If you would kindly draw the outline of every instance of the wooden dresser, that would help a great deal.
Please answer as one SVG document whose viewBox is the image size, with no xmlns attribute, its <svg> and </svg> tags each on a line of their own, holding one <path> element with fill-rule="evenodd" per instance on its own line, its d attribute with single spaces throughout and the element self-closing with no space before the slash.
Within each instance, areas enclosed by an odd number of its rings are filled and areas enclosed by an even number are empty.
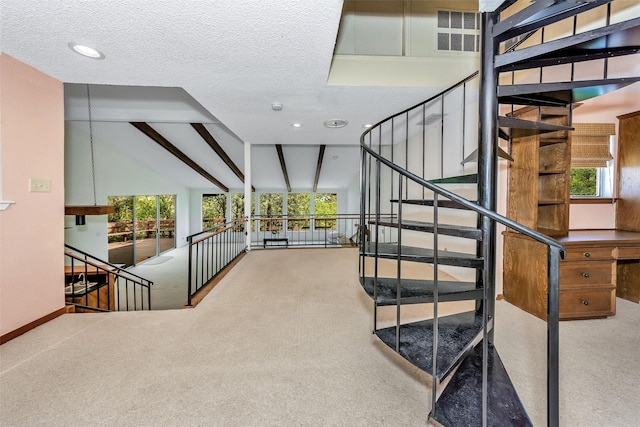
<svg viewBox="0 0 640 427">
<path fill-rule="evenodd" d="M 640 301 L 640 232 L 612 230 L 572 230 L 567 237 L 557 238 L 567 249 L 566 258 L 560 262 L 560 300 L 560 320 L 599 318 L 614 315 L 616 310 L 616 296 L 636 302 Z M 504 296 L 507 301 L 542 319 L 546 319 L 547 311 L 547 259 L 546 246 L 516 233 L 506 232 L 504 242 L 505 246 L 504 269 Z"/>
</svg>

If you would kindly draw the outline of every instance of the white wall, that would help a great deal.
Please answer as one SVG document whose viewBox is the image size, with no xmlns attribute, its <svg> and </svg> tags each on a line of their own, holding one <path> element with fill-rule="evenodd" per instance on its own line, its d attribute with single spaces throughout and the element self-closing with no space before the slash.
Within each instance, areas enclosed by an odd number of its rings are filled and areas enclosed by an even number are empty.
<svg viewBox="0 0 640 427">
<path fill-rule="evenodd" d="M 106 142 L 94 136 L 94 150 L 96 185 L 96 200 L 99 205 L 107 205 L 107 196 L 116 196 L 176 194 L 176 243 L 178 247 L 187 243 L 185 239 L 189 232 L 189 211 L 190 195 L 188 189 L 171 182 Z M 90 146 L 88 130 L 88 122 L 66 122 L 65 127 L 65 205 L 92 205 L 94 200 L 92 181 Z M 87 252 L 104 260 L 108 260 L 107 237 L 107 215 L 86 216 L 86 226 L 75 226 L 74 216 L 65 216 L 65 243 Z M 93 123 L 94 129 L 101 123 Z"/>
<path fill-rule="evenodd" d="M 581 106 L 574 111 L 573 121 L 579 123 L 614 123 L 616 127 L 616 135 L 618 127 L 618 116 L 640 110 L 640 85 L 637 83 L 632 86 L 585 101 Z M 615 204 L 571 204 L 570 211 L 569 225 L 571 229 L 596 229 L 601 228 L 608 229 L 615 228 Z M 614 139 L 617 148 L 617 135 Z"/>
</svg>

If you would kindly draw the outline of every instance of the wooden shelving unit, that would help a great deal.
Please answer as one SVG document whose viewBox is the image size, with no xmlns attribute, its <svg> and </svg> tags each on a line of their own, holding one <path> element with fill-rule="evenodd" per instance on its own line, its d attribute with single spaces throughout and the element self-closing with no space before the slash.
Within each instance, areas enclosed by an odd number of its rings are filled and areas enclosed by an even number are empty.
<svg viewBox="0 0 640 427">
<path fill-rule="evenodd" d="M 568 231 L 569 215 L 570 153 L 571 147 L 570 132 L 562 130 L 514 138 L 512 142 L 512 156 L 514 160 L 510 166 L 509 175 L 508 204 L 508 217 L 553 237 L 567 236 Z M 513 112 L 512 116 L 521 119 L 568 126 L 570 121 L 570 108 L 548 107 L 524 107 Z"/>
</svg>

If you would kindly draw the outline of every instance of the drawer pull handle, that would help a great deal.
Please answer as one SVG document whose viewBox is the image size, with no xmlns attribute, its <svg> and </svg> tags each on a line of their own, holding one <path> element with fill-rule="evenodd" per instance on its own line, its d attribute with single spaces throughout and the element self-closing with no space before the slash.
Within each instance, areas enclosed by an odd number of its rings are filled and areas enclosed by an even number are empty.
<svg viewBox="0 0 640 427">
<path fill-rule="evenodd" d="M 590 257 L 590 253 L 589 252 L 585 252 L 584 255 L 584 257 L 588 257 L 586 258 Z"/>
<path fill-rule="evenodd" d="M 590 273 L 583 273 L 582 276 L 586 278 L 589 278 L 590 277 L 589 274 Z"/>
<path fill-rule="evenodd" d="M 585 300 L 582 301 L 583 305 L 587 306 L 585 305 L 589 305 L 589 301 Z"/>
</svg>

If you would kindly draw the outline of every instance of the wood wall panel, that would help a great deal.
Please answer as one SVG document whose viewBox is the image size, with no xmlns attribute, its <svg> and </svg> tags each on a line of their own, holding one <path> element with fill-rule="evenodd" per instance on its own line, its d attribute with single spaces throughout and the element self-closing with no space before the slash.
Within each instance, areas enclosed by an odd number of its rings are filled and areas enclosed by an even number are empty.
<svg viewBox="0 0 640 427">
<path fill-rule="evenodd" d="M 616 209 L 616 228 L 621 230 L 640 231 L 640 111 L 617 117 L 619 121 L 618 134 L 618 160 L 617 173 L 618 181 L 617 185 L 619 198 Z"/>
</svg>

